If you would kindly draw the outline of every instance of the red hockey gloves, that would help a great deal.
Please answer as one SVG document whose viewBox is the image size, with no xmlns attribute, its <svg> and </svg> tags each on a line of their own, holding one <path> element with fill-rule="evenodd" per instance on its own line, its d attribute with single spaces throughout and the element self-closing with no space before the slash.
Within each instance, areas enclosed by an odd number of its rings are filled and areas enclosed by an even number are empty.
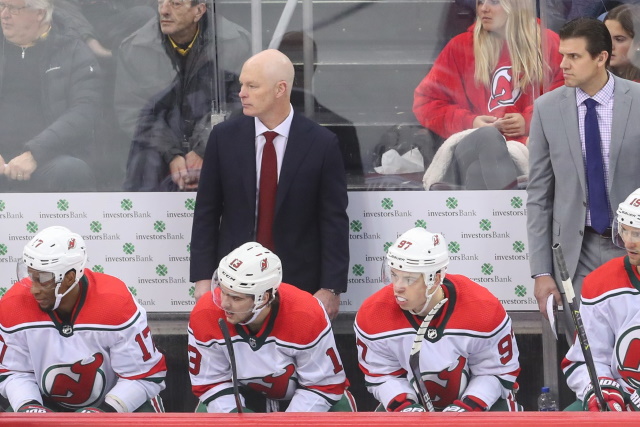
<svg viewBox="0 0 640 427">
<path fill-rule="evenodd" d="M 456 400 L 451 404 L 446 407 L 442 412 L 479 412 L 487 410 L 487 405 L 483 401 L 478 398 L 471 396 L 467 396 L 460 400 Z"/>
<path fill-rule="evenodd" d="M 624 400 L 623 396 L 622 389 L 618 382 L 610 378 L 601 378 L 598 380 L 603 395 L 606 406 L 607 407 L 602 409 L 605 411 L 614 411 L 619 412 L 625 410 Z M 588 411 L 599 411 L 597 400 L 592 385 L 587 388 L 583 401 L 583 410 Z"/>
<path fill-rule="evenodd" d="M 43 413 L 54 412 L 48 408 L 45 407 L 38 402 L 34 400 L 26 403 L 20 407 L 17 411 L 18 412 L 31 413 Z"/>
<path fill-rule="evenodd" d="M 397 396 L 391 401 L 389 403 L 386 408 L 388 412 L 426 412 L 425 408 L 420 405 L 408 397 L 408 393 L 404 393 Z"/>
</svg>

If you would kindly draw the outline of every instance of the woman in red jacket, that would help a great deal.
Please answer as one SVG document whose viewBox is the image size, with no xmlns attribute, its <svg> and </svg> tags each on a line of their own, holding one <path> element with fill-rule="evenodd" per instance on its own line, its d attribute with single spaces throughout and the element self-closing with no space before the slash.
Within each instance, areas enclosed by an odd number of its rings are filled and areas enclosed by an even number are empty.
<svg viewBox="0 0 640 427">
<path fill-rule="evenodd" d="M 558 52 L 559 38 L 553 31 L 541 29 L 535 17 L 534 2 L 530 0 L 477 0 L 477 21 L 468 31 L 453 38 L 439 55 L 430 71 L 415 90 L 413 110 L 420 124 L 446 139 L 457 133 L 468 129 L 489 127 L 498 131 L 482 132 L 481 143 L 492 135 L 496 136 L 493 141 L 510 161 L 504 142 L 505 138 L 525 143 L 528 134 L 534 99 L 542 93 L 564 84 L 562 72 L 559 66 L 562 59 Z M 462 174 L 475 159 L 471 158 L 461 162 L 460 169 Z M 466 137 L 478 139 L 479 135 L 473 133 Z M 463 175 L 460 182 L 464 184 L 467 180 Z M 507 178 L 497 181 L 498 187 Z M 478 155 L 476 146 L 471 151 Z M 500 133 L 505 137 L 500 140 Z"/>
</svg>

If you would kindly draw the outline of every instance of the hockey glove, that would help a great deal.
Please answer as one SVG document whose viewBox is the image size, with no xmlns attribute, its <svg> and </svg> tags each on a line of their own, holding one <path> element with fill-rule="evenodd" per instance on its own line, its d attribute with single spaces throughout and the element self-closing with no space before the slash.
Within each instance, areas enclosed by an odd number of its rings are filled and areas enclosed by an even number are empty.
<svg viewBox="0 0 640 427">
<path fill-rule="evenodd" d="M 603 408 L 604 411 L 611 411 L 620 412 L 624 410 L 624 401 L 621 387 L 618 382 L 610 378 L 600 378 L 598 382 L 602 391 L 602 394 L 605 402 L 606 408 Z M 592 385 L 590 384 L 585 393 L 583 401 L 583 410 L 599 412 L 597 400 Z"/>
<path fill-rule="evenodd" d="M 451 404 L 446 407 L 442 412 L 481 412 L 487 410 L 486 404 L 481 400 L 475 397 L 470 396 L 466 396 L 461 400 L 456 400 Z"/>
<path fill-rule="evenodd" d="M 81 413 L 104 413 L 104 411 L 96 407 L 85 407 L 77 410 L 74 412 Z"/>
<path fill-rule="evenodd" d="M 426 412 L 424 407 L 423 407 L 411 399 L 407 393 L 403 393 L 398 395 L 392 400 L 389 403 L 386 408 L 388 412 Z"/>
<path fill-rule="evenodd" d="M 34 400 L 26 403 L 20 407 L 17 411 L 18 412 L 31 413 L 43 413 L 54 412 L 48 408 L 45 407 L 38 402 Z"/>
</svg>

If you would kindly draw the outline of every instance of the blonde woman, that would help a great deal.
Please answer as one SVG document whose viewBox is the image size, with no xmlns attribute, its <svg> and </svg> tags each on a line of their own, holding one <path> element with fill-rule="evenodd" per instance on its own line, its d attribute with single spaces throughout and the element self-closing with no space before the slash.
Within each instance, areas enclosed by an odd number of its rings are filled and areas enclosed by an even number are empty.
<svg viewBox="0 0 640 427">
<path fill-rule="evenodd" d="M 561 60 L 558 50 L 559 40 L 557 34 L 549 30 L 542 31 L 535 17 L 534 0 L 477 0 L 477 21 L 468 31 L 453 38 L 445 47 L 436 60 L 431 70 L 415 90 L 413 111 L 420 123 L 444 138 L 467 129 L 494 126 L 507 138 L 524 142 L 527 137 L 534 99 L 543 92 L 563 84 L 562 72 L 559 67 Z"/>
<path fill-rule="evenodd" d="M 629 5 L 623 4 L 612 9 L 607 15 L 604 22 L 611 35 L 613 47 L 612 55 L 610 60 L 609 69 L 612 73 L 622 78 L 635 81 L 640 81 L 640 69 L 635 65 L 640 63 L 640 42 L 635 39 L 635 32 L 634 27 L 640 24 L 640 10 L 637 5 Z"/>
</svg>

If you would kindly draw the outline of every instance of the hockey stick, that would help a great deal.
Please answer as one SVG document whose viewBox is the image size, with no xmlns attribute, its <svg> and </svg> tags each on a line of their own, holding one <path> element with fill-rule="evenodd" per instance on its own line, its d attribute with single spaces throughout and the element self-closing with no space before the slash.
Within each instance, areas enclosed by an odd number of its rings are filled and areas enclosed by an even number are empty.
<svg viewBox="0 0 640 427">
<path fill-rule="evenodd" d="M 236 405 L 238 413 L 243 413 L 240 397 L 238 379 L 237 375 L 235 355 L 228 328 L 224 319 L 220 318 L 218 321 L 219 326 L 222 332 L 229 355 L 230 362 L 232 374 L 232 382 Z"/>
<path fill-rule="evenodd" d="M 600 411 L 604 411 L 607 407 L 601 389 L 591 351 L 580 313 L 575 301 L 575 295 L 572 282 L 568 272 L 560 243 L 555 243 L 552 248 L 558 267 L 561 280 L 561 286 L 559 286 L 559 291 L 563 299 L 569 307 L 571 314 L 581 347 L 588 373 L 595 393 L 598 406 Z"/>
<path fill-rule="evenodd" d="M 415 337 L 410 354 L 409 361 L 410 368 L 414 377 L 416 390 L 421 404 L 430 412 L 435 412 L 431 399 L 424 383 L 419 365 L 420 357 L 420 352 L 423 340 L 428 327 L 433 317 L 437 314 L 439 310 L 449 299 L 445 298 L 435 305 L 425 317 L 418 330 Z"/>
</svg>

